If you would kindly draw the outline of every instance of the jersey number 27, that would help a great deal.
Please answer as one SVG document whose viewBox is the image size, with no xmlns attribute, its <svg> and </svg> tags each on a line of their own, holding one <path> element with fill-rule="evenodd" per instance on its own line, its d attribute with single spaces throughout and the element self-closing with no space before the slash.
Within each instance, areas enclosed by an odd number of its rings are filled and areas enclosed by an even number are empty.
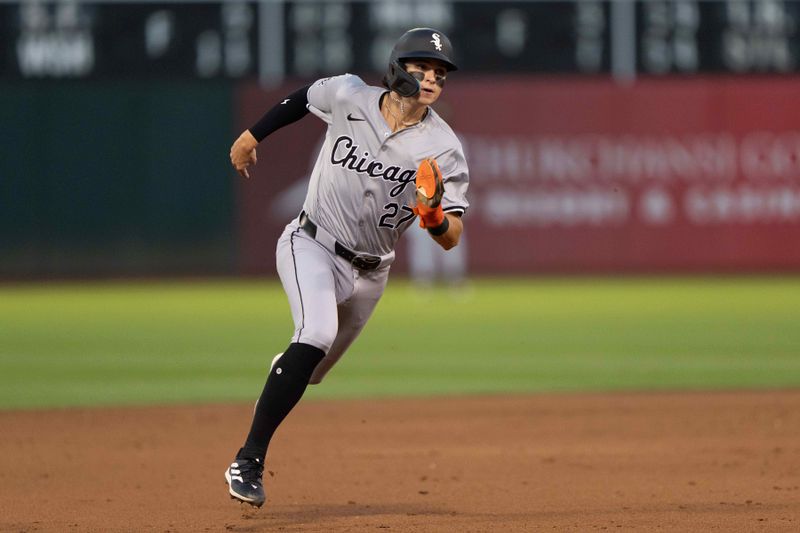
<svg viewBox="0 0 800 533">
<path fill-rule="evenodd" d="M 378 226 L 394 229 L 401 226 L 406 222 L 415 217 L 414 213 L 410 207 L 404 205 L 400 206 L 396 203 L 389 203 L 384 206 L 386 212 L 380 217 Z M 398 220 L 394 220 L 399 211 L 402 215 Z"/>
</svg>

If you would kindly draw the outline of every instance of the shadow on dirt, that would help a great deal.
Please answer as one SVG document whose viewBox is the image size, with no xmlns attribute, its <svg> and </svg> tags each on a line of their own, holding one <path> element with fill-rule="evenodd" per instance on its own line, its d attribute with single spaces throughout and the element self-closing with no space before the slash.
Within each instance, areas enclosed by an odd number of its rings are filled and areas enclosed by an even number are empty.
<svg viewBox="0 0 800 533">
<path fill-rule="evenodd" d="M 226 523 L 227 531 L 263 531 L 265 527 L 290 530 L 296 527 L 304 529 L 309 526 L 327 524 L 338 519 L 351 519 L 361 517 L 373 524 L 374 528 L 381 529 L 381 517 L 386 518 L 386 528 L 391 524 L 396 524 L 398 519 L 407 519 L 412 520 L 416 517 L 440 517 L 456 515 L 455 511 L 445 508 L 416 504 L 359 504 L 353 502 L 346 504 L 273 506 L 259 510 L 243 509 L 242 518 L 246 521 L 235 525 Z"/>
</svg>

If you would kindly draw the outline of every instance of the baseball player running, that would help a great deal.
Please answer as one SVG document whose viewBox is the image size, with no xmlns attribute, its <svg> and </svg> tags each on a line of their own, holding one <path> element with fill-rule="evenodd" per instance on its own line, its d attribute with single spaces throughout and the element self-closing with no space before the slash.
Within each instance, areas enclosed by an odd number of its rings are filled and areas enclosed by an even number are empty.
<svg viewBox="0 0 800 533">
<path fill-rule="evenodd" d="M 451 129 L 430 106 L 441 96 L 448 72 L 456 70 L 450 40 L 439 30 L 418 27 L 405 33 L 395 44 L 383 82 L 385 88 L 366 85 L 359 77 L 348 74 L 322 79 L 285 97 L 233 143 L 230 153 L 232 165 L 244 177 L 249 177 L 248 167 L 257 162 L 256 145 L 274 131 L 312 113 L 327 124 L 326 138 L 315 163 L 301 214 L 287 225 L 275 249 L 277 269 L 290 306 L 295 328 L 289 346 L 273 360 L 264 388 L 257 402 L 249 435 L 225 474 L 231 497 L 260 508 L 265 500 L 262 477 L 268 445 L 278 426 L 301 398 L 308 384 L 318 384 L 361 332 L 384 291 L 398 238 L 417 220 L 438 244 L 447 250 L 457 245 L 463 229 L 461 217 L 467 209 L 468 170 L 461 145 Z"/>
</svg>

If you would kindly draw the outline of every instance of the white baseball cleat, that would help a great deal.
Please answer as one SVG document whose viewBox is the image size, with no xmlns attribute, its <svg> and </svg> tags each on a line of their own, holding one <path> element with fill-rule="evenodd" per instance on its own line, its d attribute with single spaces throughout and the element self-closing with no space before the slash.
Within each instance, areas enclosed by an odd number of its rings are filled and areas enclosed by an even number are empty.
<svg viewBox="0 0 800 533">
<path fill-rule="evenodd" d="M 229 487 L 229 493 L 232 498 L 256 507 L 261 507 L 265 501 L 265 494 L 262 483 L 263 469 L 263 460 L 259 458 L 253 459 L 237 457 L 225 472 L 225 480 Z"/>
</svg>

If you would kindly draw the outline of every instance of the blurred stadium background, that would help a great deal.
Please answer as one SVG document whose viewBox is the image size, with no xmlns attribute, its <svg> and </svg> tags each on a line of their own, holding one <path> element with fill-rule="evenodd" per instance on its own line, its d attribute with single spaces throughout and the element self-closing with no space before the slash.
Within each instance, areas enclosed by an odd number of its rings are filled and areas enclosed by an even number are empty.
<svg viewBox="0 0 800 533">
<path fill-rule="evenodd" d="M 441 300 L 463 313 L 438 339 L 444 363 L 438 380 L 420 381 L 404 318 L 418 308 L 403 282 L 393 284 L 366 334 L 353 349 L 365 356 L 346 359 L 330 394 L 413 393 L 642 387 L 799 386 L 800 235 L 800 2 L 778 0 L 386 1 L 0 1 L 0 342 L 1 406 L 251 398 L 261 385 L 264 363 L 288 338 L 289 315 L 274 277 L 274 245 L 283 225 L 300 210 L 307 176 L 324 129 L 312 118 L 275 133 L 261 148 L 252 180 L 239 180 L 229 166 L 228 149 L 235 136 L 290 90 L 324 76 L 350 71 L 377 85 L 393 42 L 409 27 L 430 26 L 444 30 L 454 42 L 461 71 L 451 75 L 438 109 L 463 140 L 471 170 L 467 266 L 475 284 L 465 301 Z M 53 284 L 53 280 L 182 280 L 149 284 Z M 392 279 L 402 280 L 408 264 L 399 260 Z M 191 285 L 183 279 L 221 279 Z"/>
</svg>

